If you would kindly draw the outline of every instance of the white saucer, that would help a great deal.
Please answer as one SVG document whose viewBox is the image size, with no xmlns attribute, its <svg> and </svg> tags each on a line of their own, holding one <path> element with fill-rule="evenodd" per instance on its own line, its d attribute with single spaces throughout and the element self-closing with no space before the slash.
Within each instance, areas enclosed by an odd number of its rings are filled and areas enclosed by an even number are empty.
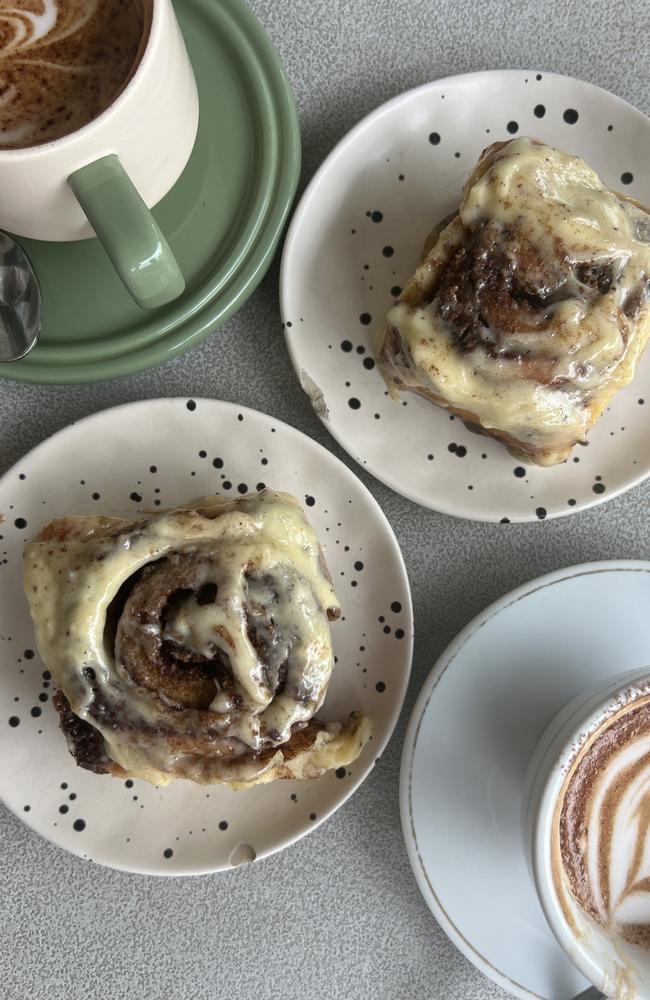
<svg viewBox="0 0 650 1000">
<path fill-rule="evenodd" d="M 459 206 L 462 185 L 485 145 L 515 135 L 532 135 L 584 157 L 607 183 L 650 205 L 650 172 L 647 168 L 650 120 L 624 101 L 589 83 L 533 70 L 499 70 L 454 77 L 430 83 L 395 98 L 368 115 L 333 150 L 310 183 L 293 218 L 284 248 L 281 277 L 281 302 L 287 343 L 296 372 L 318 415 L 344 449 L 378 479 L 416 503 L 453 515 L 485 521 L 527 521 L 567 514 L 604 501 L 632 487 L 650 474 L 650 348 L 639 365 L 634 382 L 614 398 L 611 408 L 589 434 L 589 447 L 576 447 L 569 463 L 549 469 L 523 466 L 496 440 L 471 433 L 459 419 L 409 393 L 400 401 L 390 400 L 372 359 L 374 337 L 396 295 L 413 271 L 425 237 L 435 223 Z"/>
<path fill-rule="evenodd" d="M 115 868 L 144 873 L 174 875 L 210 872 L 267 856 L 304 836 L 332 814 L 367 776 L 392 733 L 408 683 L 412 650 L 412 609 L 407 577 L 399 548 L 387 520 L 369 492 L 341 462 L 308 437 L 269 416 L 233 404 L 204 399 L 149 400 L 110 409 L 71 425 L 23 457 L 0 481 L 0 602 L 0 713 L 0 796 L 13 813 L 50 841 L 78 855 Z M 266 485 L 295 494 L 303 504 L 324 548 L 343 611 L 342 619 L 331 627 L 337 662 L 320 718 L 342 719 L 358 708 L 374 721 L 373 737 L 360 758 L 348 767 L 309 782 L 279 781 L 236 793 L 220 786 L 203 787 L 182 779 L 163 789 L 94 774 L 77 767 L 68 752 L 51 699 L 51 682 L 35 650 L 33 631 L 21 584 L 22 544 L 55 516 L 88 512 L 120 513 L 181 503 L 212 492 L 236 494 Z"/>
<path fill-rule="evenodd" d="M 400 803 L 403 832 L 411 864 L 424 899 L 451 940 L 486 975 L 517 997 L 568 1000 L 588 985 L 561 950 L 547 925 L 524 860 L 520 818 L 522 785 L 532 749 L 548 723 L 561 707 L 585 687 L 650 662 L 650 562 L 612 561 L 566 568 L 521 586 L 490 606 L 460 633 L 439 659 L 419 695 L 407 731 L 400 776 Z"/>
</svg>

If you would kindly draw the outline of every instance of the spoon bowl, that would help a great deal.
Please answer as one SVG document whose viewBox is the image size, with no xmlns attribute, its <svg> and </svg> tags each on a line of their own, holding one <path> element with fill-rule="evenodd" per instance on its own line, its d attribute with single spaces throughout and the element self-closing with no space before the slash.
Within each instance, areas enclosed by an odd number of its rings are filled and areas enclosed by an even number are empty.
<svg viewBox="0 0 650 1000">
<path fill-rule="evenodd" d="M 9 362 L 22 358 L 31 350 L 36 343 L 42 327 L 42 297 L 36 276 L 28 257 L 20 246 L 6 233 L 0 232 L 0 363 Z"/>
</svg>

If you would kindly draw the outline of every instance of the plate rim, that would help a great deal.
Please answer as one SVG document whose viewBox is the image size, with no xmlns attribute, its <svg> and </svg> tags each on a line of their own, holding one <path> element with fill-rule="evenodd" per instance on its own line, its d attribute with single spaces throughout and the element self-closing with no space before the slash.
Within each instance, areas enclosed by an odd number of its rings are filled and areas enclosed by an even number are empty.
<svg viewBox="0 0 650 1000">
<path fill-rule="evenodd" d="M 380 504 L 354 471 L 339 458 L 312 437 L 273 415 L 231 401 L 181 394 L 131 401 L 101 409 L 69 423 L 41 441 L 23 455 L 0 476 L 0 493 L 25 459 L 45 454 L 52 440 L 62 439 L 72 430 L 114 414 L 154 407 L 161 403 L 175 405 L 194 401 L 197 405 L 206 404 L 230 415 L 246 414 L 253 418 L 261 418 L 297 438 L 305 439 L 320 457 L 323 452 L 335 468 L 357 484 L 363 496 L 371 502 L 385 531 L 385 536 L 395 556 L 395 564 L 404 595 L 405 642 L 401 644 L 405 668 L 400 678 L 383 738 L 379 740 L 373 731 L 373 753 L 366 766 L 355 779 L 341 787 L 341 795 L 333 806 L 320 812 L 315 820 L 298 827 L 298 831 L 278 841 L 277 845 L 257 853 L 255 862 L 279 853 L 310 834 L 342 807 L 370 775 L 393 736 L 403 709 L 412 671 L 414 640 L 413 599 L 408 575 L 402 551 L 394 531 Z M 119 865 L 88 857 L 87 852 L 54 841 L 33 823 L 31 813 L 26 814 L 13 810 L 0 791 L 0 801 L 13 816 L 48 843 L 79 858 L 114 870 L 147 876 L 175 877 L 198 876 L 232 870 L 234 866 L 228 863 L 204 867 L 152 868 L 147 870 L 126 864 Z"/>
<path fill-rule="evenodd" d="M 448 644 L 434 663 L 419 692 L 408 721 L 400 762 L 399 783 L 399 806 L 402 835 L 410 866 L 424 902 L 439 925 L 452 942 L 470 962 L 489 979 L 521 1000 L 547 1000 L 539 994 L 514 981 L 494 965 L 474 947 L 447 913 L 436 893 L 418 849 L 412 806 L 412 775 L 419 733 L 429 704 L 440 681 L 463 647 L 489 620 L 519 601 L 547 587 L 580 577 L 609 572 L 650 573 L 650 560 L 612 559 L 578 563 L 534 577 L 512 589 L 493 601 L 469 621 Z"/>
<path fill-rule="evenodd" d="M 204 341 L 235 313 L 255 291 L 270 267 L 295 196 L 300 176 L 302 156 L 300 127 L 294 95 L 285 69 L 266 29 L 250 8 L 240 0 L 218 0 L 225 16 L 230 18 L 257 54 L 257 71 L 261 73 L 272 107 L 271 123 L 278 131 L 278 163 L 266 193 L 266 208 L 244 257 L 216 295 L 204 285 L 195 292 L 195 307 L 189 316 L 182 317 L 165 333 L 127 353 L 110 354 L 98 361 L 88 357 L 79 363 L 29 360 L 0 365 L 0 378 L 31 384 L 58 385 L 86 384 L 137 373 L 165 363 Z M 214 5 L 204 0 L 184 0 L 184 6 L 197 3 L 202 11 Z M 215 270 L 207 281 L 212 282 Z"/>
<path fill-rule="evenodd" d="M 317 191 L 317 187 L 336 160 L 369 124 L 400 105 L 432 89 L 456 82 L 463 82 L 486 76 L 511 78 L 538 74 L 593 90 L 615 101 L 644 120 L 650 132 L 650 117 L 626 100 L 598 85 L 573 76 L 532 68 L 521 67 L 481 70 L 447 76 L 420 84 L 396 95 L 378 105 L 366 114 L 339 139 L 318 167 L 302 194 L 289 224 L 282 252 L 279 283 L 280 291 L 280 307 L 285 342 L 296 377 L 303 392 L 307 395 L 302 385 L 300 375 L 302 370 L 295 346 L 297 340 L 291 335 L 295 326 L 287 327 L 289 289 L 289 257 L 296 252 L 293 245 L 298 243 L 298 234 Z M 333 428 L 330 419 L 312 407 L 327 431 L 351 458 L 367 472 L 398 495 L 429 510 L 459 519 L 492 524 L 503 522 L 497 515 L 483 515 L 474 511 L 460 513 L 457 503 L 444 503 L 428 496 L 421 497 L 404 492 L 398 488 L 399 479 L 382 470 L 381 474 L 364 461 L 354 448 L 348 445 L 341 433 Z M 545 520 L 553 520 L 570 516 L 606 503 L 633 489 L 650 477 L 650 461 L 647 470 L 619 487 L 602 494 L 595 494 L 586 502 L 576 506 L 547 513 Z M 516 515 L 509 518 L 509 523 L 536 523 L 535 513 L 524 517 Z"/>
</svg>

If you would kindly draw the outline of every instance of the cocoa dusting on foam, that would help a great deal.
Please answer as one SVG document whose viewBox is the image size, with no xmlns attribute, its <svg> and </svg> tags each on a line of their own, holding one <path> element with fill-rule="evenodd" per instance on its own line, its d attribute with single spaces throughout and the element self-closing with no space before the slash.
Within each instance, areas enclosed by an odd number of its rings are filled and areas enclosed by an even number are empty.
<svg viewBox="0 0 650 1000">
<path fill-rule="evenodd" d="M 631 943 L 650 949 L 650 867 L 646 854 L 650 831 L 650 696 L 646 695 L 612 713 L 589 738 L 577 755 L 567 776 L 559 802 L 555 825 L 554 882 L 561 901 L 565 885 L 584 911 L 601 925 Z"/>
<path fill-rule="evenodd" d="M 146 0 L 0 0 L 0 149 L 30 147 L 62 137 L 90 122 L 109 106 L 122 90 L 139 60 L 142 42 L 148 29 L 150 2 Z"/>
</svg>

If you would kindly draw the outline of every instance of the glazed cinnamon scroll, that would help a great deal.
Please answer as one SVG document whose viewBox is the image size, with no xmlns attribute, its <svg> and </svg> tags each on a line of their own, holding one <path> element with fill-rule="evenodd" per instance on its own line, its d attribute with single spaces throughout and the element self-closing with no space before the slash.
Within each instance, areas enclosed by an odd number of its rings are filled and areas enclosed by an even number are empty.
<svg viewBox="0 0 650 1000">
<path fill-rule="evenodd" d="M 630 382 L 650 332 L 650 213 L 632 200 L 608 189 L 584 161 L 525 137 L 488 147 L 467 182 L 459 211 L 435 227 L 425 245 L 421 262 L 388 316 L 379 351 L 379 362 L 391 391 L 412 390 L 506 443 L 520 457 L 544 466 L 565 461 L 576 442 L 582 441 L 615 392 Z"/>
<path fill-rule="evenodd" d="M 268 491 L 239 498 L 206 497 L 189 506 L 128 519 L 97 516 L 66 517 L 53 522 L 25 549 L 24 578 L 40 652 L 59 689 L 54 701 L 71 751 L 81 766 L 100 773 L 143 778 L 159 785 L 181 776 L 201 783 L 222 782 L 238 788 L 279 778 L 309 778 L 356 759 L 369 736 L 370 723 L 357 713 L 343 723 L 325 723 L 314 718 L 324 700 L 334 664 L 329 624 L 341 613 L 315 534 L 294 497 Z"/>
</svg>

